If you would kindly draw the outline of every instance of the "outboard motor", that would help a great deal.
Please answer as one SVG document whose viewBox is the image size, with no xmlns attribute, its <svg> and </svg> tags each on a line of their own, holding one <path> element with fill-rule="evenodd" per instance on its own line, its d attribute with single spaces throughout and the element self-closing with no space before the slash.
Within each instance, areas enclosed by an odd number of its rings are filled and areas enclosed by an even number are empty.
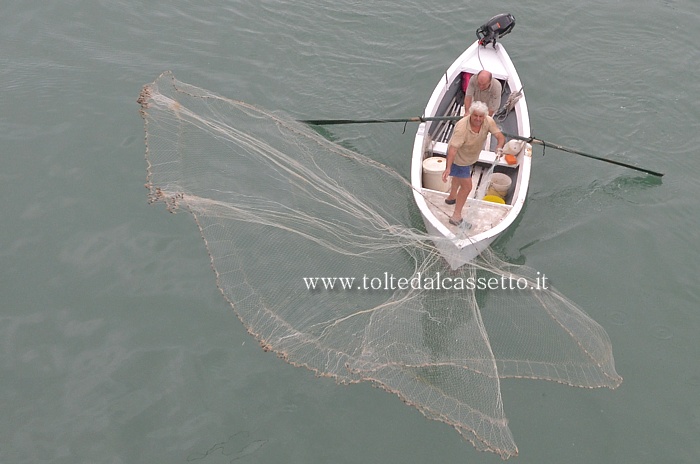
<svg viewBox="0 0 700 464">
<path fill-rule="evenodd" d="M 494 48 L 495 48 L 496 40 L 511 32 L 515 25 L 515 18 L 510 14 L 500 14 L 492 18 L 486 23 L 477 29 L 476 33 L 480 46 L 485 46 L 492 42 Z"/>
</svg>

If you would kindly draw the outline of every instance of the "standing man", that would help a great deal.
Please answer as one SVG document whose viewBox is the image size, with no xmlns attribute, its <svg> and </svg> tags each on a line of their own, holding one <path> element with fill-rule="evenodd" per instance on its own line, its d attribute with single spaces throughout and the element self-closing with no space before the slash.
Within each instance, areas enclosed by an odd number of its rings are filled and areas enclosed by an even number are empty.
<svg viewBox="0 0 700 464">
<path fill-rule="evenodd" d="M 462 222 L 462 211 L 472 187 L 472 167 L 477 161 L 489 133 L 496 137 L 497 141 L 496 151 L 500 157 L 505 142 L 505 138 L 493 119 L 487 115 L 488 111 L 486 104 L 480 101 L 475 101 L 469 108 L 469 113 L 455 124 L 454 132 L 448 144 L 446 163 L 446 169 L 443 173 L 442 178 L 443 182 L 447 182 L 448 176 L 452 176 L 451 190 L 444 202 L 449 205 L 456 205 L 453 214 L 449 219 L 449 223 L 458 227 Z"/>
<path fill-rule="evenodd" d="M 475 76 L 470 79 L 465 94 L 464 106 L 465 110 L 469 109 L 473 101 L 482 101 L 488 105 L 489 116 L 493 116 L 500 106 L 502 87 L 501 83 L 491 75 L 490 71 L 482 70 Z"/>
</svg>

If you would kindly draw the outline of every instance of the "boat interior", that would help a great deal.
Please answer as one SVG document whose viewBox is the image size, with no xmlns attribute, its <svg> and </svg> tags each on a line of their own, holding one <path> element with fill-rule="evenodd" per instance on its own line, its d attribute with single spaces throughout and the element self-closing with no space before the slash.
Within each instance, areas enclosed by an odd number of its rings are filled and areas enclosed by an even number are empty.
<svg viewBox="0 0 700 464">
<path fill-rule="evenodd" d="M 503 158 L 494 166 L 496 158 L 495 148 L 498 141 L 490 135 L 473 170 L 472 179 L 472 189 L 462 215 L 468 223 L 469 230 L 449 224 L 448 219 L 452 216 L 454 207 L 443 203 L 449 192 L 449 186 L 441 189 L 431 190 L 424 181 L 423 195 L 431 210 L 440 221 L 454 233 L 460 232 L 469 236 L 477 234 L 491 228 L 506 216 L 514 204 L 518 180 L 518 168 L 525 153 L 523 149 L 516 157 L 517 162 L 509 165 Z M 427 128 L 427 135 L 424 150 L 424 159 L 431 157 L 446 157 L 448 143 L 453 132 L 456 121 L 436 121 Z M 463 79 L 470 78 L 473 74 L 464 72 L 461 79 L 455 79 L 448 89 L 445 97 L 437 109 L 436 116 L 460 116 L 464 114 L 464 90 Z M 488 186 L 493 175 L 498 173 L 508 176 L 511 181 L 508 190 L 500 195 L 504 203 L 483 200 L 484 194 L 488 192 Z M 500 117 L 498 112 L 493 117 L 503 132 L 518 134 L 518 124 L 516 112 L 513 110 Z M 511 92 L 507 81 L 496 76 L 502 84 L 501 109 L 505 105 Z M 493 195 L 486 197 L 492 199 Z"/>
</svg>

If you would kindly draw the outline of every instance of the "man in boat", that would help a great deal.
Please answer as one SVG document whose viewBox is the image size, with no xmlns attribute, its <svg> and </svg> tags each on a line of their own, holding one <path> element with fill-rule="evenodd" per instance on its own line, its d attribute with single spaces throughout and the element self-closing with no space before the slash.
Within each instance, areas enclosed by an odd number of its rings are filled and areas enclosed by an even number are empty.
<svg viewBox="0 0 700 464">
<path fill-rule="evenodd" d="M 493 116 L 500 106 L 502 87 L 501 83 L 496 79 L 492 75 L 489 71 L 483 70 L 470 79 L 465 93 L 464 106 L 465 110 L 469 108 L 473 101 L 482 101 L 488 105 L 489 116 Z"/>
<path fill-rule="evenodd" d="M 452 176 L 451 190 L 444 202 L 450 205 L 455 204 L 455 210 L 449 220 L 450 224 L 457 226 L 461 224 L 463 220 L 461 214 L 472 187 L 472 181 L 471 177 L 473 166 L 477 161 L 489 133 L 497 139 L 497 152 L 500 157 L 505 142 L 505 138 L 493 119 L 488 114 L 488 107 L 484 102 L 476 101 L 470 105 L 468 114 L 456 123 L 453 134 L 448 144 L 445 170 L 442 177 L 443 182 L 447 182 L 448 176 Z"/>
</svg>

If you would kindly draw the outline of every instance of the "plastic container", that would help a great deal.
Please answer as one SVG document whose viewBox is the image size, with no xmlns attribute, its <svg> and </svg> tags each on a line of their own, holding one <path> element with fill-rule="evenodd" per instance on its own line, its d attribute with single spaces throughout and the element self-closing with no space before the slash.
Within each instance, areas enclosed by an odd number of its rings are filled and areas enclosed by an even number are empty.
<svg viewBox="0 0 700 464">
<path fill-rule="evenodd" d="M 449 182 L 442 182 L 442 176 L 446 166 L 446 159 L 442 157 L 429 157 L 424 160 L 422 164 L 423 166 L 423 186 L 426 188 L 438 191 L 445 192 L 449 191 L 450 187 Z"/>
<path fill-rule="evenodd" d="M 505 154 L 518 155 L 522 149 L 524 142 L 513 139 L 508 141 L 503 148 L 503 151 Z"/>
<path fill-rule="evenodd" d="M 497 196 L 501 198 L 501 199 L 505 199 L 512 182 L 511 178 L 507 175 L 502 173 L 494 173 L 491 177 L 489 187 L 487 191 L 487 195 Z"/>
<path fill-rule="evenodd" d="M 504 199 L 499 196 L 491 195 L 487 195 L 483 197 L 483 200 L 486 201 L 501 204 L 505 204 L 505 203 Z"/>
</svg>

